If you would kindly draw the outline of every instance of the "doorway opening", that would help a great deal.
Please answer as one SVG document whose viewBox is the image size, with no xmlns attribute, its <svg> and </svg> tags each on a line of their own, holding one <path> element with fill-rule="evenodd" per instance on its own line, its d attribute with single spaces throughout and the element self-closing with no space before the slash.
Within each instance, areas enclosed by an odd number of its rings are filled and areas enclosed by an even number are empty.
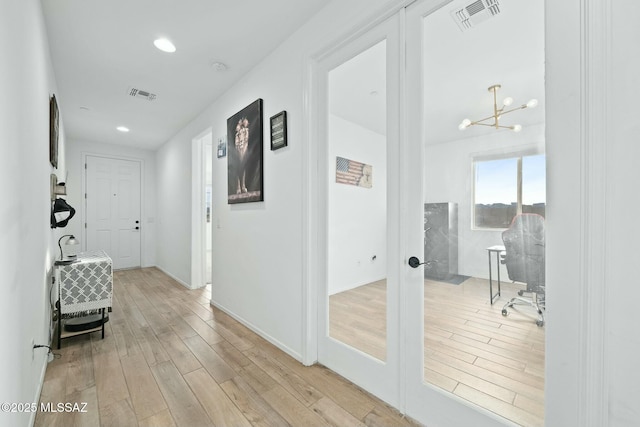
<svg viewBox="0 0 640 427">
<path fill-rule="evenodd" d="M 408 415 L 426 423 L 447 425 L 453 419 L 477 422 L 481 425 L 500 425 L 506 419 L 526 427 L 544 424 L 545 337 L 544 242 L 535 244 L 543 262 L 525 261 L 524 270 L 537 272 L 537 278 L 519 276 L 508 264 L 516 251 L 507 247 L 507 231 L 529 214 L 544 224 L 546 207 L 544 92 L 544 6 L 540 1 L 505 5 L 493 18 L 475 22 L 471 29 L 461 29 L 453 11 L 468 4 L 462 1 L 440 2 L 425 0 L 411 4 L 403 13 L 406 47 L 389 42 L 355 40 L 349 44 L 350 55 L 335 51 L 319 60 L 318 182 L 310 175 L 318 195 L 318 233 L 326 245 L 310 263 L 312 271 L 318 270 L 319 291 L 318 360 L 392 404 L 400 400 Z M 386 209 L 385 221 L 363 233 L 359 229 L 378 213 L 374 204 L 354 219 L 338 209 L 353 212 L 367 205 L 358 182 L 339 188 L 342 169 L 362 177 L 365 165 L 373 165 L 371 180 L 376 189 L 380 162 L 354 148 L 360 139 L 340 121 L 359 124 L 356 115 L 371 117 L 373 87 L 364 103 L 353 92 L 377 70 L 386 70 L 386 110 L 376 124 L 386 124 L 384 176 L 387 190 L 379 208 Z M 343 70 L 356 69 L 357 59 L 384 45 L 386 63 L 370 66 L 351 79 L 350 89 L 334 90 Z M 372 238 L 385 236 L 386 269 L 378 276 L 365 276 L 379 258 Z M 339 103 L 349 111 L 341 116 L 331 108 L 335 91 L 348 97 Z M 511 299 L 532 296 L 539 305 L 528 307 L 506 305 Z M 383 372 L 386 383 L 397 385 L 398 394 L 378 392 Z M 504 128 L 478 125 L 493 112 Z M 393 100 L 391 87 L 402 81 L 404 100 Z M 423 263 L 418 270 L 409 269 L 409 257 L 419 255 Z M 495 110 L 491 87 L 502 86 Z M 345 153 L 338 153 L 332 143 L 347 135 L 340 148 Z M 365 363 L 374 374 L 358 375 Z M 399 59 L 398 51 L 406 51 L 405 68 Z M 336 191 L 350 192 L 341 199 Z M 371 145 L 374 137 L 361 138 Z"/>
<path fill-rule="evenodd" d="M 212 209 L 213 143 L 211 130 L 207 130 L 199 136 L 193 139 L 192 146 L 192 242 L 191 249 L 192 253 L 191 260 L 192 265 L 191 272 L 191 288 L 199 288 L 212 283 Z"/>
</svg>

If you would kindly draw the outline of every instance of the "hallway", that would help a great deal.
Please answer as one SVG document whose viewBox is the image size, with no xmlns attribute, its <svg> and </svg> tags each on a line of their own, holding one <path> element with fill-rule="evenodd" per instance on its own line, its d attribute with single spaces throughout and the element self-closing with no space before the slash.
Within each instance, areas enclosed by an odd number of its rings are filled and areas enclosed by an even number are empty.
<svg viewBox="0 0 640 427">
<path fill-rule="evenodd" d="M 58 352 L 61 356 L 48 365 L 41 396 L 41 403 L 87 403 L 86 413 L 37 413 L 36 426 L 246 426 L 346 426 L 416 426 L 384 403 L 326 368 L 319 366 L 306 367 L 210 304 L 210 286 L 196 290 L 188 290 L 156 268 L 114 271 L 114 304 L 104 339 L 97 333 L 66 339 Z"/>
</svg>

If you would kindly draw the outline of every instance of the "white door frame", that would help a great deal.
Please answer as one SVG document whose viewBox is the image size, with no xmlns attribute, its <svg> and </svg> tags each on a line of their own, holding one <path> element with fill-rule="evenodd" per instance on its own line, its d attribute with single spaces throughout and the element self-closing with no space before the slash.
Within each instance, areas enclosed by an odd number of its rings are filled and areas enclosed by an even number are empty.
<svg viewBox="0 0 640 427">
<path fill-rule="evenodd" d="M 191 228 L 191 279 L 189 285 L 192 289 L 198 288 L 206 286 L 206 264 L 204 260 L 206 252 L 206 242 L 204 235 L 206 229 L 205 224 L 205 202 L 204 198 L 205 190 L 205 173 L 206 169 L 205 148 L 205 140 L 208 136 L 212 140 L 212 129 L 209 128 L 192 139 L 192 165 Z"/>
<path fill-rule="evenodd" d="M 415 256 L 422 260 L 424 256 L 423 224 L 424 194 L 424 158 L 425 160 L 423 104 L 422 18 L 446 5 L 451 0 L 422 0 L 405 9 L 406 63 L 405 77 L 407 83 L 412 86 L 404 89 L 405 97 L 404 112 L 402 118 L 406 132 L 402 141 L 403 151 L 403 187 L 401 204 L 404 208 L 401 233 L 404 239 L 403 252 L 405 261 L 402 286 L 403 301 L 402 299 L 403 327 L 406 340 L 404 352 L 405 399 L 402 411 L 411 417 L 428 425 L 441 426 L 453 426 L 496 427 L 510 422 L 503 418 L 452 393 L 424 381 L 424 274 L 422 268 L 411 269 L 406 263 L 410 256 Z"/>
<path fill-rule="evenodd" d="M 319 258 L 323 249 L 318 246 L 319 229 L 321 222 L 327 219 L 321 217 L 321 209 L 317 194 L 320 180 L 317 148 L 320 142 L 320 126 L 317 119 L 320 113 L 318 104 L 319 92 L 318 82 L 319 76 L 319 63 L 323 58 L 359 37 L 394 15 L 416 0 L 391 0 L 385 6 L 367 15 L 363 15 L 363 19 L 348 32 L 337 37 L 318 50 L 304 58 L 303 93 L 303 134 L 308 143 L 301 146 L 303 167 L 302 184 L 307 191 L 303 192 L 302 209 L 302 242 L 303 254 L 302 277 L 304 285 L 302 289 L 302 317 L 304 321 L 302 336 L 303 345 L 301 355 L 303 364 L 310 366 L 318 361 L 318 295 L 320 284 L 319 275 L 320 267 Z"/>
<path fill-rule="evenodd" d="M 307 61 L 308 73 L 306 85 L 309 102 L 305 105 L 307 119 L 305 132 L 310 142 L 303 155 L 308 173 L 305 178 L 309 189 L 306 193 L 308 198 L 303 209 L 306 232 L 304 236 L 306 252 L 303 273 L 309 285 L 303 288 L 303 315 L 307 319 L 303 332 L 304 345 L 302 355 L 304 364 L 311 364 L 318 360 L 320 348 L 318 342 L 326 337 L 319 336 L 320 325 L 319 306 L 326 299 L 327 231 L 326 193 L 327 165 L 325 141 L 327 124 L 318 119 L 327 115 L 321 112 L 321 90 L 327 89 L 323 80 L 326 76 L 328 61 L 336 60 L 336 65 L 382 40 L 386 31 L 379 25 L 390 19 L 401 21 L 398 12 L 403 5 L 394 4 L 373 16 L 347 36 L 311 57 Z M 400 405 L 401 376 L 397 372 L 400 368 L 398 356 L 400 335 L 397 311 L 399 307 L 397 293 L 390 292 L 389 297 L 396 314 L 387 313 L 388 334 L 387 339 L 388 352 L 387 360 L 383 363 L 356 351 L 333 339 L 327 339 L 332 349 L 331 355 L 334 361 L 351 366 L 340 374 L 366 387 L 369 391 L 396 406 Z M 397 33 L 391 35 L 387 49 L 392 55 L 393 67 L 398 68 L 401 43 Z M 388 124 L 387 137 L 389 144 L 395 147 L 399 138 L 398 122 Z M 397 114 L 399 107 L 399 81 L 393 82 L 395 100 L 388 108 L 391 114 Z M 388 265 L 390 277 L 399 277 L 398 267 L 396 263 Z M 388 193 L 395 197 L 399 194 L 395 190 L 399 183 L 394 177 L 393 187 Z M 397 257 L 400 249 L 395 244 L 388 257 Z M 392 153 L 389 164 L 399 157 L 399 153 Z M 397 213 L 393 215 L 399 220 L 399 204 L 395 203 Z M 373 371 L 386 373 L 374 379 Z M 397 32 L 401 24 L 394 23 Z M 352 363 L 355 356 L 360 363 Z M 400 285 L 395 280 L 394 289 Z M 394 75 L 398 79 L 397 70 Z M 389 74 L 388 79 L 394 78 Z"/>
<path fill-rule="evenodd" d="M 606 426 L 608 410 L 608 371 L 605 347 L 607 320 L 605 313 L 607 294 L 602 282 L 606 275 L 606 257 L 602 256 L 607 238 L 604 211 L 606 207 L 606 157 L 603 152 L 607 127 L 610 122 L 607 108 L 613 104 L 607 97 L 611 72 L 607 67 L 612 20 L 610 0 L 572 0 L 563 2 L 545 1 L 546 112 L 547 168 L 549 186 L 547 194 L 548 205 L 547 276 L 550 284 L 563 284 L 549 289 L 546 316 L 545 418 L 548 425 L 583 426 Z M 302 145 L 304 174 L 303 227 L 303 363 L 310 365 L 317 361 L 317 304 L 320 249 L 317 245 L 320 221 L 319 205 L 314 192 L 318 187 L 319 173 L 315 148 L 318 143 L 317 60 L 341 43 L 336 41 L 322 51 L 308 57 L 306 61 L 303 134 L 309 143 Z M 370 26 L 374 26 L 413 1 L 407 1 L 400 5 L 392 6 L 371 16 L 351 33 L 339 39 L 346 43 Z M 404 410 L 402 398 L 399 409 Z"/>
<path fill-rule="evenodd" d="M 86 167 L 87 161 L 87 157 L 97 157 L 116 160 L 123 160 L 137 162 L 140 166 L 140 266 L 144 268 L 145 251 L 145 247 L 144 243 L 146 234 L 146 229 L 143 218 L 146 218 L 143 200 L 145 200 L 145 164 L 144 159 L 132 157 L 82 151 L 81 156 L 82 160 L 81 169 L 81 188 L 82 206 L 83 206 L 81 218 L 82 222 L 81 227 L 81 250 L 87 250 L 87 200 L 86 196 L 87 192 L 87 171 Z"/>
</svg>

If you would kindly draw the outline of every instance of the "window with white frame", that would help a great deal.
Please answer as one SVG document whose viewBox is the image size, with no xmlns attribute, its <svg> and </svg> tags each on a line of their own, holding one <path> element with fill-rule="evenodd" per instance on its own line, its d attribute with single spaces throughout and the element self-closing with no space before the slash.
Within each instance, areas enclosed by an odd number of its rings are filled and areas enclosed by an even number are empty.
<svg viewBox="0 0 640 427">
<path fill-rule="evenodd" d="M 546 166 L 544 154 L 509 157 L 505 158 L 474 160 L 474 190 L 473 211 L 474 228 L 508 228 L 514 216 L 521 213 L 535 213 L 545 216 L 546 196 Z"/>
</svg>

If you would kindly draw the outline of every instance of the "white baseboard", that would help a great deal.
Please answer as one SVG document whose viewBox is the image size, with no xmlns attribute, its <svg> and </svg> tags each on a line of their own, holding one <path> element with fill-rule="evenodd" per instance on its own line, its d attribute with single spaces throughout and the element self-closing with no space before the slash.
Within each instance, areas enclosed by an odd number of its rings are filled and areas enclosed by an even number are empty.
<svg viewBox="0 0 640 427">
<path fill-rule="evenodd" d="M 175 276 L 158 265 L 154 266 L 154 267 L 160 270 L 165 274 L 173 279 L 188 289 L 192 290 L 192 287 L 188 284 Z"/>
<path fill-rule="evenodd" d="M 48 352 L 47 355 L 43 360 L 44 362 L 41 371 L 40 380 L 33 400 L 31 401 L 38 404 L 38 409 L 40 404 L 39 403 L 45 377 L 47 365 L 48 365 Z M 33 427 L 35 422 L 35 418 L 38 411 L 31 412 L 29 423 L 29 426 Z"/>
<path fill-rule="evenodd" d="M 303 359 L 301 354 L 281 342 L 240 316 L 236 314 L 231 310 L 220 304 L 212 300 L 211 299 L 210 304 L 221 310 L 269 342 L 301 363 Z"/>
</svg>

